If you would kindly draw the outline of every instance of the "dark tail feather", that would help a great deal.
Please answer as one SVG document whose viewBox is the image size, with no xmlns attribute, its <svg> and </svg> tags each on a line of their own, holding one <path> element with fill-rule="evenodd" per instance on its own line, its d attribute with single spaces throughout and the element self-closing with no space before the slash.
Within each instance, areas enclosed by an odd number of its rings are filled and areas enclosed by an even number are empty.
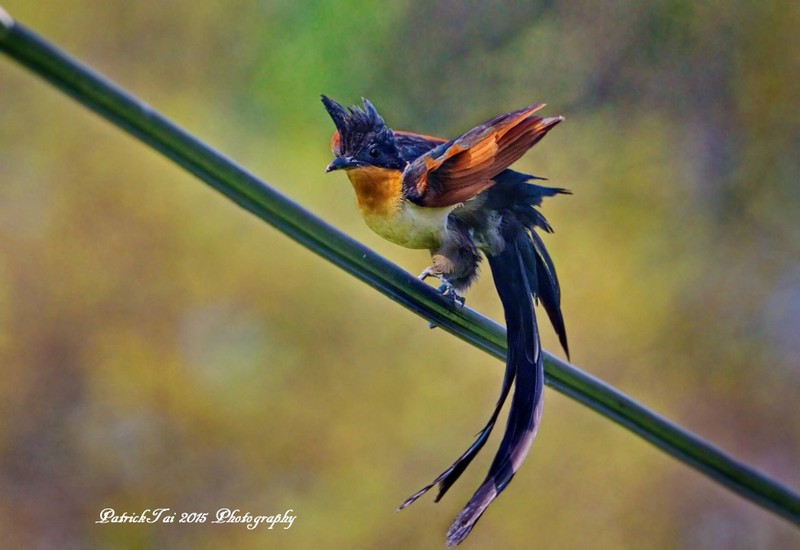
<svg viewBox="0 0 800 550">
<path fill-rule="evenodd" d="M 428 485 L 407 499 L 399 508 L 405 508 L 433 487 L 439 484 L 438 501 L 459 477 L 486 443 L 513 383 L 514 391 L 505 432 L 485 480 L 455 519 L 447 534 L 447 544 L 452 547 L 463 541 L 491 503 L 507 486 L 526 457 L 536 434 L 542 413 L 544 379 L 543 360 L 538 330 L 533 305 L 533 295 L 541 300 L 566 350 L 567 346 L 563 321 L 560 311 L 560 294 L 554 268 L 542 242 L 529 226 L 529 220 L 519 212 L 506 210 L 501 229 L 506 246 L 501 253 L 488 256 L 494 281 L 505 312 L 508 343 L 508 352 L 504 380 L 496 406 L 488 422 L 478 434 L 476 440 L 453 464 Z"/>
<path fill-rule="evenodd" d="M 503 382 L 499 398 L 488 422 L 477 435 L 476 440 L 457 460 L 430 483 L 412 495 L 399 506 L 398 510 L 402 510 L 414 502 L 428 491 L 438 484 L 439 489 L 434 502 L 438 502 L 466 469 L 487 441 L 495 425 L 500 412 L 508 396 L 512 384 L 517 374 L 517 362 L 509 359 L 507 363 Z M 527 239 L 527 232 L 515 219 L 514 224 L 524 245 L 520 250 L 526 256 L 518 258 L 514 242 L 511 242 L 503 253 L 494 258 L 489 258 L 493 274 L 509 270 L 506 266 L 495 267 L 495 263 L 499 262 L 511 265 L 521 265 L 523 270 L 527 267 L 534 269 L 531 281 L 535 281 L 536 260 L 533 246 Z M 520 294 L 526 296 L 532 311 L 532 306 L 530 293 L 534 291 L 526 284 L 519 287 Z M 508 302 L 501 295 L 501 299 L 507 312 L 511 303 L 516 307 L 520 299 L 508 298 Z M 494 275 L 497 284 L 497 278 L 502 275 Z M 538 343 L 538 332 L 535 339 Z M 505 281 L 509 278 L 503 275 Z M 512 325 L 507 325 L 510 331 Z M 509 257 L 504 259 L 504 255 Z M 517 235 L 512 236 L 516 239 Z"/>
<path fill-rule="evenodd" d="M 530 289 L 532 285 L 528 278 L 529 271 L 526 260 L 533 252 L 528 232 L 512 217 L 504 219 L 503 235 L 507 245 L 502 253 L 488 258 L 495 284 L 504 307 L 508 338 L 508 349 L 506 379 L 515 379 L 514 392 L 505 433 L 485 480 L 464 508 L 458 515 L 447 533 L 447 546 L 457 545 L 468 535 L 485 510 L 508 484 L 526 457 L 537 431 L 542 410 L 544 378 L 542 357 L 538 332 Z"/>
<path fill-rule="evenodd" d="M 531 292 L 542 304 L 558 336 L 561 346 L 569 358 L 569 349 L 564 321 L 561 311 L 560 288 L 554 265 L 541 239 L 535 232 L 536 228 L 552 233 L 552 228 L 542 214 L 535 207 L 541 205 L 543 199 L 561 194 L 571 194 L 567 189 L 547 187 L 529 183 L 533 179 L 542 179 L 537 177 L 509 170 L 505 170 L 495 178 L 496 183 L 489 191 L 487 207 L 498 210 L 511 210 L 514 217 L 530 230 L 530 241 L 527 248 L 523 251 Z"/>
<path fill-rule="evenodd" d="M 553 263 L 541 239 L 532 229 L 530 233 L 535 254 L 536 276 L 536 287 L 532 289 L 533 294 L 540 300 L 550 320 L 568 359 L 570 355 L 566 330 L 561 307 L 560 287 Z M 533 283 L 535 281 L 529 278 L 529 282 Z"/>
<path fill-rule="evenodd" d="M 439 483 L 439 490 L 435 498 L 435 502 L 439 501 L 460 476 L 485 444 L 495 424 L 501 409 L 507 397 L 515 376 L 515 371 L 511 363 L 507 363 L 500 395 L 493 412 L 489 420 L 482 430 L 478 433 L 475 441 L 454 463 L 429 484 L 407 499 L 397 510 L 402 510 L 411 504 L 433 487 Z"/>
</svg>

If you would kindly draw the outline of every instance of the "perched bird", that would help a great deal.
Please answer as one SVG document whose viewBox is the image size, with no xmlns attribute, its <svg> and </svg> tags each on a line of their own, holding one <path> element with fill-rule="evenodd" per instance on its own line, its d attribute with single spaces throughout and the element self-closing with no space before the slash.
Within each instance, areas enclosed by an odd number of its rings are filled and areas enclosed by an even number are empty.
<svg viewBox="0 0 800 550">
<path fill-rule="evenodd" d="M 552 232 L 552 228 L 537 209 L 542 199 L 569 191 L 528 183 L 539 178 L 507 169 L 564 118 L 560 116 L 545 118 L 532 114 L 545 105 L 530 106 L 492 119 L 449 141 L 433 137 L 390 129 L 370 102 L 364 98 L 362 106 L 344 107 L 324 95 L 321 99 L 336 128 L 331 144 L 335 157 L 325 171 L 344 170 L 355 191 L 359 210 L 368 227 L 384 238 L 407 248 L 430 250 L 433 262 L 419 277 L 439 277 L 444 293 L 457 301 L 477 276 L 482 253 L 486 256 L 504 309 L 508 342 L 506 368 L 499 398 L 490 418 L 471 446 L 443 473 L 399 506 L 404 509 L 438 483 L 437 503 L 486 443 L 513 383 L 514 391 L 504 436 L 485 480 L 457 517 L 447 533 L 448 547 L 461 543 L 493 500 L 503 491 L 523 462 L 536 434 L 541 417 L 544 378 L 542 353 L 532 297 L 543 305 L 565 351 L 569 355 L 565 326 L 561 312 L 559 283 L 551 259 L 535 229 Z"/>
</svg>

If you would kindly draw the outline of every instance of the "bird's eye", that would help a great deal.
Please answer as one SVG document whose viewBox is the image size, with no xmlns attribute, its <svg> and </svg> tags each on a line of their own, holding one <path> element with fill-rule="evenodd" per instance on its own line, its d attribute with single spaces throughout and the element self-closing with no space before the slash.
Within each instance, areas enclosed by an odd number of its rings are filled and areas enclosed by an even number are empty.
<svg viewBox="0 0 800 550">
<path fill-rule="evenodd" d="M 380 157 L 380 150 L 376 147 L 374 147 L 370 149 L 368 153 L 371 158 L 376 159 Z"/>
</svg>

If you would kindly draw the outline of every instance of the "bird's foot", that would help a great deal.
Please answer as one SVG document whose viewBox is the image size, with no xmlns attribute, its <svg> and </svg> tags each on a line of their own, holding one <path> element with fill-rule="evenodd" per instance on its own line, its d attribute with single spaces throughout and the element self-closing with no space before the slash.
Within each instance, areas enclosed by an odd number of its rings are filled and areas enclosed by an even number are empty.
<svg viewBox="0 0 800 550">
<path fill-rule="evenodd" d="M 444 296 L 450 299 L 453 303 L 455 305 L 460 308 L 463 308 L 466 300 L 465 297 L 459 294 L 454 286 L 442 277 L 439 277 L 443 284 L 438 289 L 442 294 Z"/>
<path fill-rule="evenodd" d="M 441 273 L 437 273 L 434 269 L 434 266 L 429 266 L 417 277 L 421 280 L 424 280 L 432 276 L 438 278 L 442 283 L 438 289 L 442 295 L 448 298 L 453 303 L 454 307 L 463 308 L 465 304 L 465 298 L 458 293 L 454 285 L 447 280 Z M 437 326 L 434 322 L 429 323 L 429 328 L 433 329 Z"/>
<path fill-rule="evenodd" d="M 454 285 L 453 285 L 445 278 L 443 274 L 437 273 L 432 266 L 428 266 L 417 278 L 423 281 L 430 277 L 437 277 L 442 283 L 438 290 L 445 296 L 451 299 L 454 303 L 456 303 L 463 307 L 465 303 L 465 298 L 458 293 Z"/>
</svg>

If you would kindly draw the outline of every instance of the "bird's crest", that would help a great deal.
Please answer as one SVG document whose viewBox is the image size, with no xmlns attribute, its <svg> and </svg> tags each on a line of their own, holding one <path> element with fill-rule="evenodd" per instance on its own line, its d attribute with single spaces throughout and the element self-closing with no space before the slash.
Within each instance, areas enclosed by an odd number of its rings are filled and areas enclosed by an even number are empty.
<svg viewBox="0 0 800 550">
<path fill-rule="evenodd" d="M 335 101 L 322 94 L 322 101 L 333 121 L 339 134 L 338 139 L 333 139 L 334 155 L 352 155 L 357 153 L 360 148 L 366 141 L 367 137 L 372 136 L 375 141 L 383 142 L 392 138 L 392 130 L 387 127 L 385 122 L 369 100 L 362 98 L 363 108 L 358 106 L 352 106 L 346 109 Z"/>
</svg>

